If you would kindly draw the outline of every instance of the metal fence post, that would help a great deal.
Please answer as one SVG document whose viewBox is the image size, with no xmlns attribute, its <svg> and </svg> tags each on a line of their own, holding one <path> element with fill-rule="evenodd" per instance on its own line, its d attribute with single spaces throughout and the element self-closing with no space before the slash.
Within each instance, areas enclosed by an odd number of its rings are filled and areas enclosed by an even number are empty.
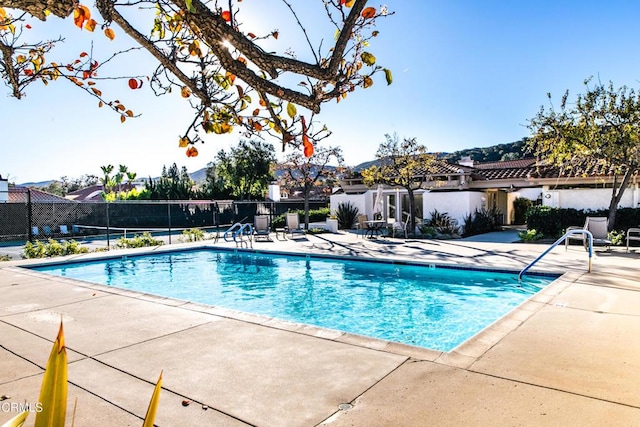
<svg viewBox="0 0 640 427">
<path fill-rule="evenodd" d="M 32 207 L 31 192 L 30 188 L 27 188 L 27 213 L 28 231 L 27 229 L 28 235 L 28 241 L 32 243 L 33 237 L 32 215 Z"/>
<path fill-rule="evenodd" d="M 106 202 L 106 227 L 107 247 L 107 251 L 111 250 L 110 249 L 110 221 L 109 206 L 109 202 Z"/>
<path fill-rule="evenodd" d="M 168 200 L 167 202 L 168 216 L 168 222 L 169 244 L 171 244 L 171 204 Z"/>
</svg>

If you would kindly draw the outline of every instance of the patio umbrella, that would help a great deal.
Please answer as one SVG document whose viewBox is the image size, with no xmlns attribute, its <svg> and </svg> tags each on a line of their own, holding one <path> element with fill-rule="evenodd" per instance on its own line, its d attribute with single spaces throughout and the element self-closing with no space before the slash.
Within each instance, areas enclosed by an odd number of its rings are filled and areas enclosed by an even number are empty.
<svg viewBox="0 0 640 427">
<path fill-rule="evenodd" d="M 383 207 L 383 190 L 382 185 L 378 185 L 373 209 L 374 217 L 377 213 L 378 214 L 382 215 Z"/>
</svg>

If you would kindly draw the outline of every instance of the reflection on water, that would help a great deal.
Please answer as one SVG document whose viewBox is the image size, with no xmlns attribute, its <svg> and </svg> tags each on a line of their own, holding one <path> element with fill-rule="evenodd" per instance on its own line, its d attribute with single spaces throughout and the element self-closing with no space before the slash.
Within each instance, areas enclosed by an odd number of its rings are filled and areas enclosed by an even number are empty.
<svg viewBox="0 0 640 427">
<path fill-rule="evenodd" d="M 249 312 L 446 351 L 450 350 L 508 312 L 549 282 L 551 278 L 528 277 L 526 282 L 518 283 L 516 274 L 448 269 L 396 264 L 242 252 L 199 250 L 37 268 L 42 271 L 103 284 Z"/>
</svg>

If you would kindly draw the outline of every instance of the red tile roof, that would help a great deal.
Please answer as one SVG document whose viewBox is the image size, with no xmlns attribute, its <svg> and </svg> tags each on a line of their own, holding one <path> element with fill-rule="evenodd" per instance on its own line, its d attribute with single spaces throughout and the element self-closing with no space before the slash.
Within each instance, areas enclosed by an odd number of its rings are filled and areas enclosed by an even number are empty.
<svg viewBox="0 0 640 427">
<path fill-rule="evenodd" d="M 9 187 L 8 202 L 11 203 L 27 203 L 29 198 L 28 193 L 30 193 L 31 201 L 37 203 L 75 203 L 62 197 L 39 190 L 31 188 L 11 186 L 13 187 Z"/>
</svg>

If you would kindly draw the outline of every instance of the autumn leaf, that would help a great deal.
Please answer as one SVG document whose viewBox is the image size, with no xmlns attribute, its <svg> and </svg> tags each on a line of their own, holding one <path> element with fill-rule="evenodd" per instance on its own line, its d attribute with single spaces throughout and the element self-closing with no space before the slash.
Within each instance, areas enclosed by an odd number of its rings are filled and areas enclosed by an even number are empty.
<svg viewBox="0 0 640 427">
<path fill-rule="evenodd" d="M 192 4 L 192 0 L 185 0 L 185 3 L 189 12 L 193 13 L 197 12 L 196 11 Z"/>
<path fill-rule="evenodd" d="M 88 53 L 86 52 L 81 52 L 79 55 L 79 57 L 82 57 L 80 58 L 88 56 Z"/>
<path fill-rule="evenodd" d="M 304 116 L 301 116 L 302 133 L 303 147 L 303 151 L 304 155 L 308 158 L 312 156 L 314 152 L 314 148 L 307 135 L 307 130 L 306 121 Z"/>
<path fill-rule="evenodd" d="M 365 77 L 363 81 L 363 87 L 366 88 L 367 88 L 373 85 L 373 80 L 369 77 Z"/>
<path fill-rule="evenodd" d="M 250 32 L 247 35 L 249 38 L 254 39 L 256 38 L 256 35 L 254 33 Z"/>
<path fill-rule="evenodd" d="M 392 74 L 391 70 L 385 68 L 384 71 L 386 80 L 388 85 L 392 84 Z"/>
<path fill-rule="evenodd" d="M 130 110 L 126 110 L 125 113 L 128 117 L 133 117 L 134 115 L 134 113 Z"/>
<path fill-rule="evenodd" d="M 126 119 L 125 115 L 121 115 L 120 118 L 121 123 L 123 123 L 127 120 Z"/>
<path fill-rule="evenodd" d="M 259 115 L 260 111 L 257 107 L 253 112 L 252 115 L 255 116 Z"/>
<path fill-rule="evenodd" d="M 129 87 L 133 90 L 138 88 L 138 83 L 137 79 L 130 78 L 128 82 Z"/>
<path fill-rule="evenodd" d="M 376 11 L 377 10 L 373 7 L 367 7 L 362 11 L 361 16 L 366 19 L 370 19 L 374 17 L 375 17 Z"/>
<path fill-rule="evenodd" d="M 287 106 L 287 113 L 289 116 L 289 117 L 293 119 L 297 114 L 297 110 L 295 105 L 291 103 L 288 103 Z"/>
<path fill-rule="evenodd" d="M 345 7 L 350 8 L 352 7 L 355 1 L 356 0 L 346 0 L 348 1 L 344 2 Z"/>
<path fill-rule="evenodd" d="M 231 15 L 230 11 L 226 10 L 221 13 L 221 17 L 227 22 L 230 22 L 231 20 Z"/>
<path fill-rule="evenodd" d="M 84 27 L 87 31 L 92 32 L 94 31 L 96 26 L 97 26 L 97 22 L 93 19 L 89 19 L 85 25 L 84 26 Z"/>
<path fill-rule="evenodd" d="M 79 6 L 74 9 L 74 23 L 78 28 L 82 29 L 84 24 L 86 20 L 89 20 L 91 15 L 90 11 L 86 6 L 82 5 L 77 5 Z"/>
<path fill-rule="evenodd" d="M 188 146 L 190 142 L 188 138 L 186 136 L 181 138 L 180 138 L 179 142 L 179 146 L 180 148 L 184 148 Z"/>
<path fill-rule="evenodd" d="M 108 28 L 104 30 L 104 35 L 112 41 L 113 41 L 115 37 L 115 33 L 112 28 Z"/>
<path fill-rule="evenodd" d="M 279 33 L 278 31 L 274 31 L 273 30 L 272 35 L 275 39 L 278 39 Z"/>
<path fill-rule="evenodd" d="M 376 60 L 375 56 L 372 54 L 368 52 L 364 52 L 361 54 L 361 58 L 363 62 L 367 65 L 372 66 L 375 64 Z"/>
<path fill-rule="evenodd" d="M 254 122 L 253 124 L 253 128 L 257 131 L 259 132 L 262 131 L 263 127 L 259 122 Z"/>
<path fill-rule="evenodd" d="M 198 154 L 198 150 L 194 147 L 192 146 L 187 149 L 186 152 L 187 157 L 196 157 Z"/>
<path fill-rule="evenodd" d="M 102 93 L 99 89 L 92 87 L 91 89 L 93 93 L 97 96 L 101 96 L 102 94 Z"/>
<path fill-rule="evenodd" d="M 183 86 L 181 90 L 181 96 L 184 98 L 189 98 L 191 94 L 191 90 L 188 87 L 184 86 Z"/>
</svg>

